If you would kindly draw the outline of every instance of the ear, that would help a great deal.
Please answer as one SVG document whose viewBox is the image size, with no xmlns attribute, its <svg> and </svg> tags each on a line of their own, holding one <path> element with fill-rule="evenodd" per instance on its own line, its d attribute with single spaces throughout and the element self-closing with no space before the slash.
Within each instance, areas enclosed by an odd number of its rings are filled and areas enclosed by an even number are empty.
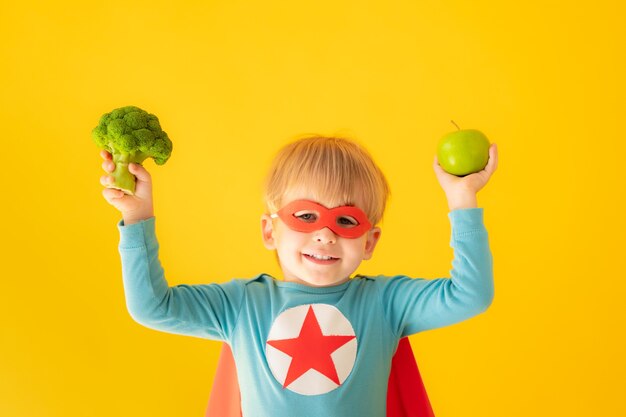
<svg viewBox="0 0 626 417">
<path fill-rule="evenodd" d="M 276 249 L 274 238 L 274 234 L 272 218 L 267 214 L 263 214 L 261 217 L 261 228 L 263 241 L 264 245 L 267 249 L 272 250 Z"/>
<path fill-rule="evenodd" d="M 367 260 L 371 259 L 374 250 L 380 238 L 382 231 L 379 227 L 375 227 L 367 232 L 367 237 L 363 259 Z"/>
</svg>

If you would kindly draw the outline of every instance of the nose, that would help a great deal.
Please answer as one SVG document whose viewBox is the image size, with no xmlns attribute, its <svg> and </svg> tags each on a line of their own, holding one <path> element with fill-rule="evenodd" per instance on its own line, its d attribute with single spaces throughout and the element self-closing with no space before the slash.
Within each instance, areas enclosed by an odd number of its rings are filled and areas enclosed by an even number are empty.
<svg viewBox="0 0 626 417">
<path fill-rule="evenodd" d="M 318 230 L 313 233 L 313 237 L 314 241 L 326 244 L 332 244 L 336 243 L 336 236 L 334 232 L 327 227 L 323 227 L 325 228 Z"/>
</svg>

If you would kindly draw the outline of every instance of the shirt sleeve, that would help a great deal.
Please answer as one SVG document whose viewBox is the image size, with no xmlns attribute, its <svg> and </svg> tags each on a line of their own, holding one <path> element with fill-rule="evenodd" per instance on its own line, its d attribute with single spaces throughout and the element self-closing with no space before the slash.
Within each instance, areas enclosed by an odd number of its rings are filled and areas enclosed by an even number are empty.
<svg viewBox="0 0 626 417">
<path fill-rule="evenodd" d="M 483 222 L 483 208 L 478 208 L 452 210 L 448 215 L 452 230 L 450 244 L 454 251 L 454 257 L 452 263 L 451 277 L 428 280 L 403 276 L 387 277 L 380 279 L 383 308 L 391 326 L 400 338 L 426 330 L 443 327 L 465 320 L 483 312 L 491 305 L 494 296 L 493 261 L 488 241 L 488 235 Z"/>
<path fill-rule="evenodd" d="M 132 319 L 149 328 L 166 332 L 199 337 L 208 339 L 227 341 L 235 326 L 245 290 L 244 280 L 235 280 L 222 284 L 168 286 L 158 255 L 159 245 L 156 238 L 154 217 L 146 220 L 126 226 L 122 219 L 118 224 L 120 235 L 119 251 L 121 256 L 123 280 L 127 307 Z"/>
</svg>

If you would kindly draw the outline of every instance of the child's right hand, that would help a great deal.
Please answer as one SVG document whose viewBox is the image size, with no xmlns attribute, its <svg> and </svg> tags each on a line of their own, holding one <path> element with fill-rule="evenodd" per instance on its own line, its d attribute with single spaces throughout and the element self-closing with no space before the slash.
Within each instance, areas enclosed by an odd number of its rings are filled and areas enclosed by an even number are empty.
<svg viewBox="0 0 626 417">
<path fill-rule="evenodd" d="M 124 220 L 124 225 L 129 225 L 149 218 L 154 216 L 152 194 L 152 185 L 151 176 L 147 170 L 142 166 L 138 164 L 129 164 L 129 170 L 136 178 L 136 182 L 135 195 L 127 195 L 123 191 L 112 188 L 104 188 L 103 195 L 106 201 L 120 211 Z M 99 153 L 104 160 L 101 167 L 108 173 L 115 171 L 115 164 L 112 159 L 112 155 L 104 149 Z M 105 187 L 113 181 L 113 177 L 109 175 L 103 175 L 100 179 L 100 183 Z"/>
</svg>

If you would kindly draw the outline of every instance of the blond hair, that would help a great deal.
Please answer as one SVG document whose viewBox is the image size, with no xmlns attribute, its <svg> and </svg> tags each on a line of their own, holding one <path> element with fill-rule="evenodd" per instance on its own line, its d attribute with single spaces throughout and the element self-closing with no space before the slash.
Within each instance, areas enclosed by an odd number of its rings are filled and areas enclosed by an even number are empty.
<svg viewBox="0 0 626 417">
<path fill-rule="evenodd" d="M 345 138 L 314 135 L 297 140 L 286 145 L 276 154 L 266 179 L 264 197 L 266 206 L 270 213 L 274 213 L 288 202 L 289 195 L 305 193 L 311 195 L 314 200 L 320 202 L 324 201 L 331 207 L 343 205 L 358 205 L 367 215 L 373 226 L 382 219 L 390 190 L 384 175 L 365 148 L 353 141 Z"/>
</svg>

